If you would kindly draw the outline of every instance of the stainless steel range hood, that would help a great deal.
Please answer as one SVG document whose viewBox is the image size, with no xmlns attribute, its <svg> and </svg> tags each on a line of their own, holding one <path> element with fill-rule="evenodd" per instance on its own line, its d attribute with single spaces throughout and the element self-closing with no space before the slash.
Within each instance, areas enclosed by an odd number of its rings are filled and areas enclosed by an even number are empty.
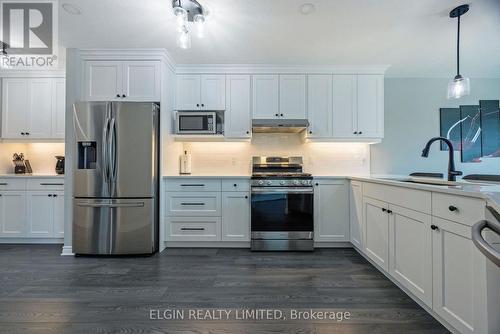
<svg viewBox="0 0 500 334">
<path fill-rule="evenodd" d="M 299 133 L 305 130 L 309 125 L 308 120 L 304 119 L 252 119 L 252 131 L 255 133 Z"/>
</svg>

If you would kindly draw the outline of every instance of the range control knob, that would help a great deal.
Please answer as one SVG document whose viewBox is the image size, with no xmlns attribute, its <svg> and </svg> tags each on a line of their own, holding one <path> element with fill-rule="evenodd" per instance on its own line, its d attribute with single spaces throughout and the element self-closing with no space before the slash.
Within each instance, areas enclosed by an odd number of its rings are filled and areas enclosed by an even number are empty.
<svg viewBox="0 0 500 334">
<path fill-rule="evenodd" d="M 294 180 L 293 183 L 295 185 L 299 185 L 299 181 L 298 180 Z"/>
<path fill-rule="evenodd" d="M 280 185 L 285 185 L 285 181 L 283 180 L 281 180 L 280 183 Z"/>
<path fill-rule="evenodd" d="M 309 181 L 307 180 L 303 180 L 302 183 L 304 185 L 308 185 Z"/>
<path fill-rule="evenodd" d="M 258 181 L 258 185 L 263 185 L 264 183 L 264 181 L 260 180 Z"/>
<path fill-rule="evenodd" d="M 271 186 L 272 185 L 272 181 L 269 180 L 266 182 L 268 186 Z"/>
</svg>

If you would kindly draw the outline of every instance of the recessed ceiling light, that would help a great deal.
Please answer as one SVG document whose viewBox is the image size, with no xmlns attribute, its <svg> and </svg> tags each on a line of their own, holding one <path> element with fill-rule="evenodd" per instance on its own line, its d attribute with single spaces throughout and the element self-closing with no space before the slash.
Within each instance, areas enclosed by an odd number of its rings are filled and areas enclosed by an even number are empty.
<svg viewBox="0 0 500 334">
<path fill-rule="evenodd" d="M 73 4 L 67 3 L 63 3 L 62 6 L 63 10 L 70 14 L 75 15 L 81 15 L 82 13 L 82 9 L 77 6 Z"/>
<path fill-rule="evenodd" d="M 304 3 L 299 7 L 299 11 L 304 15 L 308 15 L 314 12 L 315 10 L 315 5 L 312 3 Z"/>
</svg>

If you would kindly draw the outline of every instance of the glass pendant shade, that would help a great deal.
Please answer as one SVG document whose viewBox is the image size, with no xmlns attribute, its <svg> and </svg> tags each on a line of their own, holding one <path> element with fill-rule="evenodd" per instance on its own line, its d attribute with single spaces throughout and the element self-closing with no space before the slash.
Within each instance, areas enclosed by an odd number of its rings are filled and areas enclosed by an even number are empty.
<svg viewBox="0 0 500 334">
<path fill-rule="evenodd" d="M 200 14 L 196 14 L 193 19 L 196 31 L 196 33 L 199 38 L 203 38 L 205 34 L 205 19 L 204 15 Z"/>
<path fill-rule="evenodd" d="M 178 6 L 173 8 L 173 12 L 176 17 L 176 21 L 179 27 L 186 25 L 188 19 L 188 15 L 186 10 L 183 8 Z"/>
<path fill-rule="evenodd" d="M 181 48 L 183 49 L 187 49 L 191 47 L 191 38 L 189 33 L 186 27 L 184 25 L 183 29 L 180 30 L 177 41 L 177 45 Z"/>
<path fill-rule="evenodd" d="M 448 85 L 447 98 L 450 99 L 452 98 L 457 99 L 470 94 L 470 82 L 469 78 L 465 78 L 460 75 L 458 75 L 451 79 Z"/>
</svg>

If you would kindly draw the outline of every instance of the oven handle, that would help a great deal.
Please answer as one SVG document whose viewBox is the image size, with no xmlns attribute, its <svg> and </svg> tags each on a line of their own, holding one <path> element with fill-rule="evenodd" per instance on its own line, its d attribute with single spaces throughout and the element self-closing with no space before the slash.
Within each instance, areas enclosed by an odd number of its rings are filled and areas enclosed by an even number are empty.
<svg viewBox="0 0 500 334">
<path fill-rule="evenodd" d="M 311 194 L 315 193 L 313 187 L 252 187 L 251 189 L 251 193 L 260 194 L 267 194 L 265 193 L 272 194 L 280 193 L 293 194 Z"/>
</svg>

